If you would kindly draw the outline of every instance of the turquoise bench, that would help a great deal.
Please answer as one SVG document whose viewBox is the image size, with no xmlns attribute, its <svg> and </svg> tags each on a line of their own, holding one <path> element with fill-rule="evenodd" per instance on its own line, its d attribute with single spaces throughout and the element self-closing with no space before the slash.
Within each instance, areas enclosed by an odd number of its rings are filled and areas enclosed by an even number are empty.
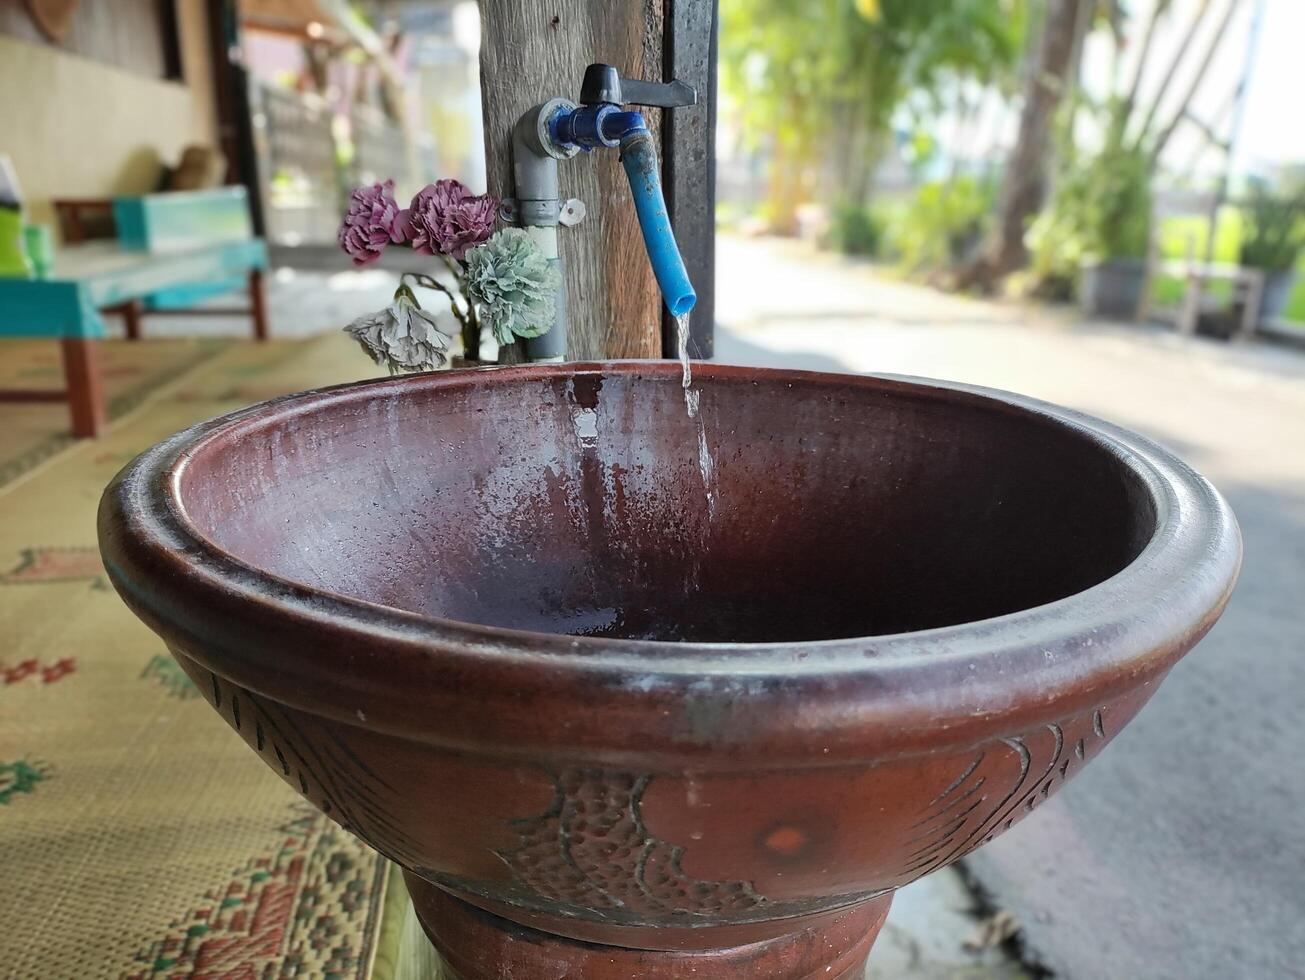
<svg viewBox="0 0 1305 980">
<path fill-rule="evenodd" d="M 62 344 L 66 391 L 0 390 L 0 401 L 68 401 L 74 437 L 95 437 L 104 430 L 106 418 L 96 341 L 107 335 L 101 311 L 109 307 L 124 314 L 128 339 L 140 340 L 143 313 L 249 314 L 255 339 L 266 340 L 268 332 L 263 274 L 267 266 L 266 243 L 252 235 L 243 187 L 119 199 L 113 203 L 119 238 L 64 247 L 56 253 L 53 269 L 42 279 L 0 278 L 0 337 L 59 339 Z M 187 308 L 198 300 L 242 285 L 248 291 L 250 307 L 235 309 Z"/>
</svg>

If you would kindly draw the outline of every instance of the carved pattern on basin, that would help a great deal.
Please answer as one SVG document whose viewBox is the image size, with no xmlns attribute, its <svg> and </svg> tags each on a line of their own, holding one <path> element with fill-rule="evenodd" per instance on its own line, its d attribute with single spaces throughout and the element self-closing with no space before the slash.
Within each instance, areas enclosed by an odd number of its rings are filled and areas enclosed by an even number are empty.
<svg viewBox="0 0 1305 980">
<path fill-rule="evenodd" d="M 395 861 L 418 861 L 421 846 L 384 814 L 384 808 L 397 791 L 347 744 L 332 726 L 315 723 L 311 716 L 288 710 L 201 667 L 175 648 L 170 651 L 213 707 L 262 759 L 303 797 L 350 832 Z"/>
<path fill-rule="evenodd" d="M 745 881 L 700 881 L 687 876 L 681 866 L 684 848 L 652 837 L 644 826 L 641 814 L 642 796 L 652 776 L 574 768 L 555 776 L 556 797 L 547 812 L 515 822 L 521 847 L 499 854 L 523 884 L 547 900 L 583 908 L 599 914 L 618 909 L 633 917 L 647 919 L 677 914 L 712 915 L 742 913 L 756 909 L 766 901 Z"/>
<path fill-rule="evenodd" d="M 929 812 L 917 824 L 921 832 L 907 843 L 924 842 L 917 848 L 907 852 L 910 863 L 904 872 L 913 878 L 923 876 L 958 859 L 1002 833 L 1050 797 L 1088 757 L 1096 754 L 1109 740 L 1103 723 L 1106 709 L 1098 708 L 1028 734 L 1002 738 L 980 753 L 953 783 L 930 804 Z M 984 763 L 1003 753 L 1017 760 L 1019 769 L 1013 784 L 1004 787 L 992 781 Z"/>
<path fill-rule="evenodd" d="M 503 819 L 504 829 L 516 841 L 491 853 L 511 872 L 506 882 L 432 870 L 430 847 L 385 813 L 398 792 L 350 742 L 348 729 L 284 707 L 215 675 L 173 648 L 174 654 L 220 715 L 291 785 L 322 811 L 390 857 L 418 870 L 425 879 L 495 906 L 616 925 L 746 923 L 805 916 L 867 900 L 946 866 L 1005 831 L 1050 797 L 1127 723 L 1149 696 L 1149 688 L 1031 731 L 993 739 L 973 752 L 950 755 L 955 773 L 916 813 L 877 814 L 901 866 L 881 869 L 872 888 L 839 894 L 769 896 L 751 880 L 699 878 L 684 869 L 685 857 L 694 855 L 694 843 L 662 839 L 648 829 L 644 816 L 645 795 L 662 776 L 611 769 L 563 768 L 547 775 L 553 797 L 547 808 L 531 816 Z M 769 833 L 756 835 L 755 851 L 775 850 L 787 840 L 806 841 L 819 821 L 818 808 L 804 821 L 779 821 Z M 894 765 L 862 769 L 862 779 L 883 775 L 885 796 L 891 796 Z"/>
</svg>

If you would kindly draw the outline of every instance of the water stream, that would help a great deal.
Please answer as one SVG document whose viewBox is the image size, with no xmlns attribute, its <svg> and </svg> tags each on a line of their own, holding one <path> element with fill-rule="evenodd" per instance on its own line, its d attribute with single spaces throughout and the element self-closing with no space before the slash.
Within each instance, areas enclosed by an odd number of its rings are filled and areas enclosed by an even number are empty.
<svg viewBox="0 0 1305 980">
<path fill-rule="evenodd" d="M 682 383 L 687 413 L 690 418 L 697 420 L 698 448 L 698 462 L 708 508 L 708 523 L 715 517 L 715 501 L 714 478 L 715 463 L 708 442 L 704 418 L 699 415 L 701 391 L 692 387 L 692 370 L 688 347 L 690 335 L 689 328 L 690 314 L 686 313 L 676 317 L 678 353 L 682 371 Z"/>
<path fill-rule="evenodd" d="M 697 416 L 699 401 L 699 392 L 692 389 L 692 370 L 689 352 L 689 334 L 690 312 L 676 316 L 678 353 L 682 371 L 682 384 L 688 416 L 692 418 Z"/>
</svg>

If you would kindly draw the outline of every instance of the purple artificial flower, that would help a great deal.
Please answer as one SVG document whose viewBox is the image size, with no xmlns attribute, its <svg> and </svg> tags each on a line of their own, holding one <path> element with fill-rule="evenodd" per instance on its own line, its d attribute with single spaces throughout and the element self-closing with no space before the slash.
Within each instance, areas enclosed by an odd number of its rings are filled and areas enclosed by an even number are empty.
<svg viewBox="0 0 1305 980">
<path fill-rule="evenodd" d="M 489 195 L 475 195 L 457 179 L 445 179 L 427 186 L 414 197 L 408 210 L 402 213 L 400 221 L 415 251 L 428 255 L 445 254 L 461 261 L 468 250 L 483 243 L 490 237 L 498 216 L 499 200 Z"/>
<path fill-rule="evenodd" d="M 355 266 L 363 266 L 378 259 L 387 245 L 403 241 L 404 237 L 399 208 L 393 194 L 394 181 L 388 180 L 368 187 L 356 188 L 351 192 L 349 206 L 338 231 L 338 241 L 341 247 L 352 259 Z"/>
</svg>

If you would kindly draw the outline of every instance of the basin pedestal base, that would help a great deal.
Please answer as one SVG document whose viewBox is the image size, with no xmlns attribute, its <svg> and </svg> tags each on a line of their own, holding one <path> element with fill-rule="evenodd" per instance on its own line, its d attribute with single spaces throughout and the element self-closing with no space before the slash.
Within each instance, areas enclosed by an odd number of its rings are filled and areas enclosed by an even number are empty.
<svg viewBox="0 0 1305 980">
<path fill-rule="evenodd" d="M 521 926 L 461 901 L 420 878 L 405 873 L 409 892 L 423 928 L 443 959 L 447 980 L 500 980 L 505 977 L 560 978 L 567 980 L 679 980 L 812 980 L 862 980 L 869 952 L 887 916 L 892 894 L 876 898 L 825 919 L 797 933 L 730 948 L 704 950 L 650 950 L 582 942 Z M 644 932 L 655 940 L 655 929 Z"/>
</svg>

